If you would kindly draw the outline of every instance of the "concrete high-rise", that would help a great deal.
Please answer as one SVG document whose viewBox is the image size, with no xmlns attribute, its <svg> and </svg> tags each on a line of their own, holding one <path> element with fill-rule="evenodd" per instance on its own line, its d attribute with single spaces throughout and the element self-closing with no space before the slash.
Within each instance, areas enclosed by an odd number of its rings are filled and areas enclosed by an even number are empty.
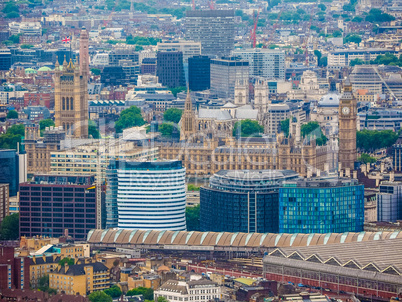
<svg viewBox="0 0 402 302">
<path fill-rule="evenodd" d="M 87 77 L 85 72 L 82 74 L 78 65 L 74 65 L 72 59 L 68 64 L 64 59 L 62 70 L 56 61 L 55 76 L 55 123 L 56 127 L 62 126 L 68 136 L 71 136 L 77 138 L 88 138 L 88 119 L 87 82 Z"/>
<path fill-rule="evenodd" d="M 191 10 L 193 11 L 188 10 L 186 13 L 185 23 L 186 31 L 186 39 L 198 42 L 201 42 L 201 54 L 209 56 L 228 56 L 234 48 L 235 27 L 234 20 L 234 10 Z"/>
<path fill-rule="evenodd" d="M 88 77 L 89 73 L 89 36 L 87 30 L 83 27 L 80 34 L 80 45 L 79 56 L 80 70 L 82 75 Z"/>
<path fill-rule="evenodd" d="M 251 49 L 239 49 L 232 52 L 233 56 L 238 56 L 245 60 L 249 61 L 249 71 L 250 77 L 262 77 L 268 79 L 285 79 L 285 55 L 283 51 L 279 50 L 275 50 L 256 48 Z"/>
<path fill-rule="evenodd" d="M 218 97 L 225 98 L 234 98 L 235 93 L 235 89 L 236 83 L 249 83 L 249 62 L 245 60 L 240 59 L 237 57 L 225 57 L 221 59 L 212 59 L 210 67 L 210 88 L 212 92 L 216 93 Z"/>
<path fill-rule="evenodd" d="M 170 88 L 181 87 L 186 86 L 184 70 L 183 61 L 183 53 L 176 51 L 160 52 L 160 50 L 157 54 L 157 68 L 156 73 L 161 84 Z"/>
<path fill-rule="evenodd" d="M 117 227 L 124 229 L 161 230 L 174 230 L 181 231 L 186 230 L 185 207 L 186 203 L 185 176 L 185 169 L 182 165 L 181 161 L 158 161 L 138 162 L 121 160 L 121 161 L 110 161 L 108 177 L 108 192 L 106 202 L 107 220 L 108 226 L 113 226 L 117 221 Z"/>
</svg>

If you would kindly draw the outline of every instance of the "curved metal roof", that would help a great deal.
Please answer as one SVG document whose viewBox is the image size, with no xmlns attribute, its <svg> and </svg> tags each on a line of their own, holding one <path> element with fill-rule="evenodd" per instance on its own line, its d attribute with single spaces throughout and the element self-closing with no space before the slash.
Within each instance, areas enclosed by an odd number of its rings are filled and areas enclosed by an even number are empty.
<svg viewBox="0 0 402 302">
<path fill-rule="evenodd" d="M 111 229 L 105 230 L 97 229 L 89 231 L 87 239 L 88 243 L 93 244 L 117 244 L 139 246 L 164 246 L 165 248 L 169 246 L 180 246 L 195 247 L 240 248 L 249 249 L 247 248 L 292 247 L 303 247 L 321 245 L 343 244 L 387 240 L 402 239 L 402 232 L 366 232 L 354 233 L 350 232 L 344 233 L 310 234 L 288 234 L 260 233 L 198 232 L 155 230 L 123 230 Z"/>
</svg>

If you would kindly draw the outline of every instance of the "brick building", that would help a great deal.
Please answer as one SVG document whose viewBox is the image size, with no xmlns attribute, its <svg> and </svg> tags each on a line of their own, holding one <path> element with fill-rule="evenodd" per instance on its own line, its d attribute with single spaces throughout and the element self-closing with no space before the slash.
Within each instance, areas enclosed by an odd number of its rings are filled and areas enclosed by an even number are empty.
<svg viewBox="0 0 402 302">
<path fill-rule="evenodd" d="M 29 267 L 30 265 L 28 257 L 14 257 L 14 247 L 0 247 L 0 291 L 7 289 L 29 289 Z"/>
<path fill-rule="evenodd" d="M 24 94 L 24 107 L 31 106 L 38 106 L 38 105 L 47 107 L 48 108 L 54 108 L 54 93 L 50 92 L 28 92 Z"/>
</svg>

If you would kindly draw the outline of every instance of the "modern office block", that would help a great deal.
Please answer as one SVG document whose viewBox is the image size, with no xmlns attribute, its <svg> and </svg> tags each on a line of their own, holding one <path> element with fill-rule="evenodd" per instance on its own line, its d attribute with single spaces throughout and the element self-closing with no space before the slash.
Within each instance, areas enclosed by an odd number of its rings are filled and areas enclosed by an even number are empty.
<svg viewBox="0 0 402 302">
<path fill-rule="evenodd" d="M 228 56 L 234 48 L 235 29 L 234 18 L 234 10 L 188 10 L 186 13 L 185 23 L 186 31 L 186 39 L 198 42 L 201 42 L 201 54 L 213 57 Z"/>
<path fill-rule="evenodd" d="M 244 170 L 221 170 L 210 178 L 210 182 L 208 187 L 202 187 L 200 193 L 200 223 L 201 231 L 228 232 L 246 232 L 244 233 L 256 232 L 263 233 L 270 232 L 274 233 L 279 231 L 279 220 L 278 215 L 279 211 L 278 188 L 282 181 L 294 179 L 299 176 L 296 172 L 288 170 L 258 170 L 254 171 Z"/>
<path fill-rule="evenodd" d="M 156 73 L 161 84 L 170 88 L 181 87 L 186 86 L 184 70 L 183 59 L 183 53 L 175 51 L 167 52 L 163 52 L 159 51 L 157 54 L 157 66 Z"/>
<path fill-rule="evenodd" d="M 30 237 L 38 235 L 54 237 L 59 237 L 64 235 L 65 229 L 68 229 L 68 233 L 74 240 L 83 240 L 91 229 L 96 228 L 97 199 L 96 195 L 95 176 L 83 175 L 35 175 L 31 181 L 20 184 L 20 235 Z"/>
<path fill-rule="evenodd" d="M 143 162 L 125 161 L 111 161 L 107 174 L 108 178 L 108 190 L 106 203 L 107 219 L 108 226 L 116 226 L 117 221 L 117 228 L 127 229 L 186 230 L 185 209 L 186 200 L 185 179 L 185 169 L 182 165 L 181 161 L 155 161 Z"/>
<path fill-rule="evenodd" d="M 207 56 L 194 56 L 188 59 L 189 81 L 189 89 L 192 91 L 199 91 L 206 90 L 210 88 L 210 58 Z"/>
<path fill-rule="evenodd" d="M 284 182 L 282 187 L 279 190 L 279 233 L 329 233 L 358 232 L 363 231 L 364 215 L 364 186 L 359 184 L 357 180 L 344 178 L 324 179 L 316 178 L 318 179 L 297 180 Z"/>
<path fill-rule="evenodd" d="M 0 70 L 5 70 L 3 71 L 9 70 L 12 64 L 12 55 L 9 49 L 0 49 Z"/>
<path fill-rule="evenodd" d="M 9 186 L 9 196 L 16 196 L 18 191 L 19 181 L 19 158 L 16 150 L 10 149 L 2 149 L 0 152 L 0 183 L 7 183 Z"/>
<path fill-rule="evenodd" d="M 216 93 L 218 97 L 225 98 L 234 98 L 235 90 L 236 83 L 249 83 L 249 62 L 238 57 L 225 57 L 221 59 L 212 59 L 210 67 L 210 86 L 211 92 Z"/>
<path fill-rule="evenodd" d="M 188 59 L 194 56 L 199 56 L 201 53 L 201 44 L 200 42 L 188 41 L 172 41 L 170 42 L 158 42 L 157 45 L 157 51 L 166 52 L 177 51 L 175 52 L 179 51 L 183 53 L 183 62 L 186 63 L 188 62 Z"/>
<path fill-rule="evenodd" d="M 260 77 L 268 79 L 285 79 L 285 53 L 281 50 L 276 50 L 257 48 L 250 49 L 238 49 L 232 52 L 232 56 L 240 56 L 243 60 L 247 60 L 249 64 L 250 71 L 249 72 L 250 77 Z"/>
<path fill-rule="evenodd" d="M 383 182 L 379 187 L 379 192 L 377 195 L 377 221 L 391 222 L 395 222 L 398 220 L 402 220 L 402 182 Z"/>
</svg>

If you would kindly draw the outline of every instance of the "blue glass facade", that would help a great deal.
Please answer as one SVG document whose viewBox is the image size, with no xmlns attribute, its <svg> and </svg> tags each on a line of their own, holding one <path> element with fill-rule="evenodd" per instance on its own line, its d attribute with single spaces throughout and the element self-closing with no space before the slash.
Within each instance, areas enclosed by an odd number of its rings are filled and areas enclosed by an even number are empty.
<svg viewBox="0 0 402 302">
<path fill-rule="evenodd" d="M 9 150 L 3 149 L 5 150 L 0 150 L 0 183 L 9 183 L 9 196 L 16 196 L 19 188 L 19 164 L 18 155 L 16 150 Z"/>
<path fill-rule="evenodd" d="M 358 184 L 356 180 L 316 181 L 304 181 L 286 183 L 279 190 L 279 233 L 327 233 L 358 232 L 363 231 L 364 215 L 364 186 Z"/>
</svg>

